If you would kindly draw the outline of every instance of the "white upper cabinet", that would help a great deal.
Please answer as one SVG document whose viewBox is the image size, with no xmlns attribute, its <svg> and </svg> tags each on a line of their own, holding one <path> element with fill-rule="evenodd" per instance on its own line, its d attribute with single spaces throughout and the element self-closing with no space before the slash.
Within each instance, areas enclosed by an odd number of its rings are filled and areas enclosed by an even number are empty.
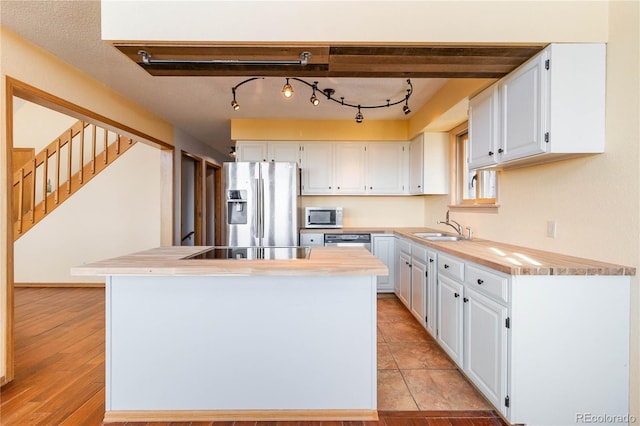
<svg viewBox="0 0 640 426">
<path fill-rule="evenodd" d="M 325 194 L 334 194 L 333 144 L 327 143 L 309 143 L 302 146 L 301 166 L 302 174 L 302 195 Z"/>
<path fill-rule="evenodd" d="M 448 133 L 440 132 L 426 132 L 418 135 L 411 140 L 409 149 L 410 159 L 410 164 L 409 189 L 411 194 L 447 194 L 449 190 L 449 137 Z"/>
<path fill-rule="evenodd" d="M 294 162 L 299 163 L 300 157 L 300 145 L 296 142 L 258 142 L 238 141 L 236 144 L 236 150 L 237 154 L 236 161 L 251 162 Z"/>
<path fill-rule="evenodd" d="M 280 142 L 274 143 L 267 143 L 267 161 L 274 162 L 294 162 L 299 163 L 300 157 L 300 146 L 298 143 Z"/>
<path fill-rule="evenodd" d="M 469 139 L 468 154 L 468 160 L 469 168 L 472 169 L 494 165 L 498 162 L 499 126 L 498 89 L 498 85 L 494 84 L 469 101 Z"/>
<path fill-rule="evenodd" d="M 367 180 L 366 189 L 368 193 L 383 194 L 403 194 L 407 193 L 408 181 L 408 144 L 404 143 L 372 143 L 367 145 Z"/>
<path fill-rule="evenodd" d="M 546 148 L 545 135 L 547 127 L 544 115 L 545 102 L 544 95 L 548 86 L 548 76 L 544 66 L 548 55 L 544 52 L 528 62 L 506 77 L 499 84 L 500 99 L 502 108 L 501 125 L 500 161 L 507 161 L 545 152 Z"/>
<path fill-rule="evenodd" d="M 582 154 L 603 153 L 605 146 L 605 94 L 606 72 L 606 45 L 600 43 L 562 44 L 552 44 L 497 83 L 497 107 L 490 104 L 496 101 L 493 86 L 470 100 L 470 154 L 468 162 L 471 169 L 491 166 L 497 164 L 502 167 L 516 167 L 558 160 Z M 494 116 L 499 110 L 497 122 Z M 490 143 L 498 139 L 498 145 Z M 487 152 L 494 152 L 490 157 Z"/>
<path fill-rule="evenodd" d="M 267 161 L 267 144 L 263 142 L 236 142 L 236 161 L 249 162 L 262 162 Z"/>
<path fill-rule="evenodd" d="M 334 145 L 335 165 L 335 194 L 364 194 L 366 190 L 365 179 L 366 145 L 361 143 L 337 143 Z"/>
</svg>

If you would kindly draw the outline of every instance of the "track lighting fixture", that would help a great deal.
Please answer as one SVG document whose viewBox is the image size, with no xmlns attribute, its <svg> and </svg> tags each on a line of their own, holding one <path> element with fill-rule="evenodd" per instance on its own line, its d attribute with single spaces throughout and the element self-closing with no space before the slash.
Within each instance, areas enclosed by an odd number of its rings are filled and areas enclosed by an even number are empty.
<svg viewBox="0 0 640 426">
<path fill-rule="evenodd" d="M 289 78 L 286 79 L 286 83 L 284 86 L 282 90 L 283 96 L 286 98 L 291 98 L 293 95 L 294 91 L 292 87 L 289 83 Z"/>
<path fill-rule="evenodd" d="M 232 108 L 236 111 L 240 109 L 240 106 L 238 102 L 236 101 L 235 96 L 235 89 L 233 92 L 233 97 L 234 97 L 231 103 Z"/>
<path fill-rule="evenodd" d="M 236 148 L 235 146 L 231 146 L 230 149 L 229 155 L 234 158 L 235 158 L 237 154 L 236 150 Z"/>
<path fill-rule="evenodd" d="M 293 77 L 288 77 L 282 91 L 283 96 L 288 99 L 293 96 L 294 90 L 289 80 L 292 80 L 304 84 L 312 89 L 312 94 L 310 98 L 310 103 L 315 106 L 319 105 L 320 101 L 317 95 L 317 92 L 323 95 L 326 99 L 337 103 L 346 107 L 356 108 L 358 111 L 355 117 L 356 123 L 362 123 L 364 119 L 363 115 L 361 109 L 368 109 L 385 108 L 404 103 L 402 109 L 405 115 L 411 114 L 408 102 L 413 92 L 413 87 L 410 79 L 405 80 L 408 86 L 407 93 L 403 98 L 395 101 L 387 98 L 384 104 L 369 105 L 353 104 L 346 102 L 344 97 L 336 98 L 334 89 L 331 88 L 319 89 L 317 80 L 311 83 L 299 78 Z M 246 83 L 258 79 L 262 79 L 265 77 L 254 77 L 243 81 L 232 88 L 233 100 L 231 104 L 234 110 L 239 110 L 239 105 L 236 99 L 236 89 Z"/>
<path fill-rule="evenodd" d="M 313 85 L 313 91 L 312 95 L 310 99 L 310 102 L 315 106 L 319 105 L 319 100 L 316 96 L 316 91 L 318 82 L 314 82 Z"/>
<path fill-rule="evenodd" d="M 236 111 L 240 109 L 240 105 L 236 100 L 236 92 L 237 88 L 238 88 L 244 84 L 257 79 L 263 79 L 263 77 L 254 77 L 243 81 L 237 85 L 233 87 L 232 86 L 232 91 L 233 99 L 231 103 L 231 105 L 234 111 Z"/>
</svg>

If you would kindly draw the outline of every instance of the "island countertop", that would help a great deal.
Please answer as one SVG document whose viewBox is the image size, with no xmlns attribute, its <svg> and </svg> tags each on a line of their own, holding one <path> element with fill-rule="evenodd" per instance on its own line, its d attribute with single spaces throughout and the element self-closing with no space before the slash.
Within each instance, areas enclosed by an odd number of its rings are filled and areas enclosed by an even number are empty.
<svg viewBox="0 0 640 426">
<path fill-rule="evenodd" d="M 211 246 L 168 246 L 155 248 L 123 256 L 71 268 L 71 274 L 86 276 L 129 275 L 168 276 L 175 275 L 223 276 L 276 276 L 280 275 L 297 276 L 309 275 L 322 276 L 357 275 L 388 275 L 387 267 L 367 250 L 360 247 L 312 247 L 307 259 L 268 260 L 262 259 L 253 260 L 247 259 L 185 259 L 185 257 L 201 252 Z"/>
</svg>

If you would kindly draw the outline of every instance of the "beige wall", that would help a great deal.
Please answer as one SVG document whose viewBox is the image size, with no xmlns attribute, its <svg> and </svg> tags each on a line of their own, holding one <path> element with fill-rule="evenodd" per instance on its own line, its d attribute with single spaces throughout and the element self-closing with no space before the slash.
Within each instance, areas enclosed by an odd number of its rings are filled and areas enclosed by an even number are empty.
<svg viewBox="0 0 640 426">
<path fill-rule="evenodd" d="M 173 126 L 146 111 L 127 99 L 47 53 L 25 41 L 10 31 L 0 27 L 0 130 L 0 174 L 5 189 L 9 176 L 7 139 L 6 106 L 6 78 L 11 77 L 72 103 L 80 106 L 169 144 L 173 143 Z M 13 259 L 13 248 L 11 234 L 11 224 L 9 223 L 7 190 L 3 189 L 0 193 L 0 228 L 0 256 L 2 263 L 0 270 L 0 331 L 0 378 L 12 372 L 8 364 L 6 340 L 8 334 L 7 323 L 10 319 L 11 311 L 7 309 L 7 284 L 12 278 L 12 266 L 6 267 L 6 259 Z"/>
</svg>

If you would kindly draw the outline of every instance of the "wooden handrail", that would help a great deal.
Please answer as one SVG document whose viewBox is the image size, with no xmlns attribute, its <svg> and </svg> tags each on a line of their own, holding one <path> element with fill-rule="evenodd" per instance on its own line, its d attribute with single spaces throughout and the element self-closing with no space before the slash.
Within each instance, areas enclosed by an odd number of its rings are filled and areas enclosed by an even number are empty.
<svg viewBox="0 0 640 426">
<path fill-rule="evenodd" d="M 117 134 L 114 142 L 109 145 L 109 131 L 105 128 L 101 128 L 104 134 L 104 144 L 103 161 L 96 162 L 96 139 L 98 126 L 89 123 L 78 121 L 54 140 L 31 160 L 15 172 L 13 178 L 13 190 L 17 195 L 19 205 L 17 209 L 18 217 L 14 218 L 14 240 L 16 240 L 101 171 L 136 143 L 130 138 Z M 85 164 L 84 157 L 86 140 L 84 129 L 92 125 L 91 134 L 91 156 Z M 65 181 L 61 181 L 61 170 L 63 158 L 67 161 Z M 30 209 L 26 212 L 23 205 L 25 194 L 31 194 L 29 205 Z M 41 200 L 35 200 L 38 195 L 37 188 L 41 188 Z M 54 172 L 50 172 L 49 161 L 53 161 Z M 74 162 L 73 151 L 80 153 Z M 75 136 L 79 136 L 75 143 L 80 144 L 73 149 Z M 68 148 L 65 156 L 62 151 L 65 146 Z M 25 215 L 30 219 L 25 221 Z"/>
</svg>

